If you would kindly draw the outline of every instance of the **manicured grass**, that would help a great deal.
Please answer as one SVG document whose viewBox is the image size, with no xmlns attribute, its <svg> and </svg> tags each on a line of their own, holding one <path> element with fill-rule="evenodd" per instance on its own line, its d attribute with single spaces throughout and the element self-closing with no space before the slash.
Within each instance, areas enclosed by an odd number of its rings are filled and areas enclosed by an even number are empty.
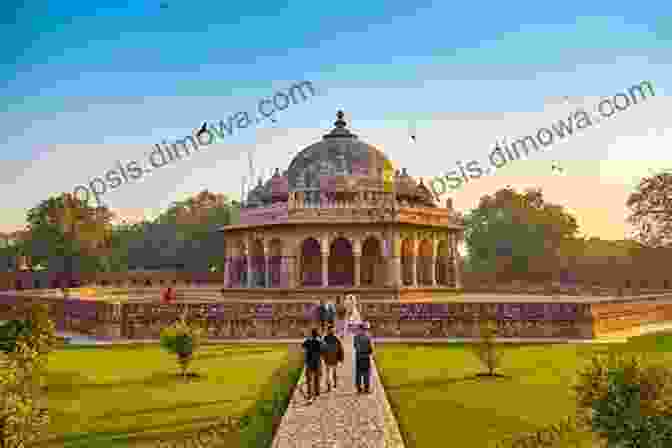
<svg viewBox="0 0 672 448">
<path fill-rule="evenodd" d="M 553 344 L 503 345 L 505 353 L 500 371 L 506 378 L 473 378 L 484 369 L 466 344 L 381 344 L 377 350 L 376 360 L 388 397 L 397 417 L 408 448 L 432 448 L 438 446 L 495 447 L 500 440 L 513 438 L 559 423 L 564 419 L 575 416 L 575 402 L 570 390 L 576 373 L 594 352 L 647 353 L 651 361 L 663 360 L 672 367 L 672 334 L 641 336 L 630 340 L 628 344 Z M 581 448 L 592 446 L 591 433 L 578 436 Z"/>
<path fill-rule="evenodd" d="M 227 416 L 249 415 L 258 405 L 259 400 L 281 387 L 289 389 L 297 379 L 286 378 L 278 380 L 278 373 L 287 377 L 291 370 L 294 377 L 301 363 L 294 358 L 288 345 L 204 345 L 189 370 L 202 376 L 185 382 L 179 373 L 176 357 L 163 350 L 157 345 L 138 345 L 129 346 L 69 347 L 58 350 L 50 355 L 47 382 L 48 405 L 52 418 L 49 430 L 49 443 L 43 443 L 38 446 L 83 448 L 144 446 L 158 448 L 158 440 L 176 440 L 222 421 Z M 231 433 L 230 446 L 241 446 L 236 434 Z M 272 431 L 270 426 L 263 423 L 261 431 Z"/>
</svg>

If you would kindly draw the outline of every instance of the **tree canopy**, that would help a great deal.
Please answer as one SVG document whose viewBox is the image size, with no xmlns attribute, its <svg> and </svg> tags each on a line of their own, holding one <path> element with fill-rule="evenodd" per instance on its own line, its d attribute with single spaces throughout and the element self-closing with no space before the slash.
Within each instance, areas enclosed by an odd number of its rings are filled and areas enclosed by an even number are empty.
<svg viewBox="0 0 672 448">
<path fill-rule="evenodd" d="M 207 271 L 213 266 L 218 270 L 223 270 L 224 260 L 224 243 L 223 234 L 215 231 L 220 227 L 239 220 L 239 204 L 228 199 L 225 195 L 212 193 L 206 190 L 182 201 L 176 202 L 152 221 L 112 223 L 116 215 L 106 207 L 92 207 L 68 194 L 47 198 L 28 211 L 26 238 L 14 246 L 0 250 L 0 256 L 11 257 L 18 255 L 30 255 L 33 265 L 41 264 L 51 270 L 74 270 L 125 271 L 131 268 L 167 269 L 165 268 Z"/>
<path fill-rule="evenodd" d="M 626 203 L 631 213 L 627 220 L 636 227 L 636 239 L 646 246 L 653 247 L 661 247 L 672 246 L 672 173 L 663 172 L 653 176 L 643 178 L 635 190 L 629 197 Z"/>
<path fill-rule="evenodd" d="M 503 188 L 491 195 L 482 196 L 478 206 L 465 216 L 465 240 L 469 253 L 469 267 L 473 270 L 483 272 L 499 272 L 508 274 L 527 273 L 533 259 L 555 257 L 564 242 L 575 238 L 578 232 L 578 226 L 575 218 L 559 205 L 548 203 L 544 200 L 541 189 L 530 189 L 521 194 L 510 188 Z"/>
</svg>

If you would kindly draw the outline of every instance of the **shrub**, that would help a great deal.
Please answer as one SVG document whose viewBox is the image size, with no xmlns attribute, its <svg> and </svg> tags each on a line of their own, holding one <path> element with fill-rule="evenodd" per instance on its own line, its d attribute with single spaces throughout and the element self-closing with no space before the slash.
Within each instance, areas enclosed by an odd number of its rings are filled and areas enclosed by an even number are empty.
<svg viewBox="0 0 672 448">
<path fill-rule="evenodd" d="M 193 323 L 186 322 L 186 311 L 176 323 L 162 330 L 160 338 L 160 345 L 169 352 L 177 355 L 177 360 L 184 378 L 186 379 L 187 370 L 193 358 L 193 354 L 197 351 L 202 342 L 203 331 L 201 327 Z"/>
<path fill-rule="evenodd" d="M 6 353 L 15 352 L 17 340 L 21 334 L 26 335 L 30 334 L 30 320 L 18 320 L 14 319 L 0 325 L 0 351 Z"/>
<path fill-rule="evenodd" d="M 659 365 L 644 365 L 641 358 L 636 356 L 626 358 L 613 356 L 605 357 L 597 355 L 591 359 L 591 365 L 579 373 L 577 384 L 572 386 L 577 396 L 578 413 L 583 423 L 589 427 L 611 446 L 630 448 L 640 447 L 655 448 L 669 447 L 672 442 L 672 370 Z"/>
<path fill-rule="evenodd" d="M 11 350 L 6 353 L 6 359 L 0 371 L 0 448 L 22 448 L 38 438 L 49 422 L 48 410 L 42 401 L 42 389 L 44 385 L 48 355 L 56 343 L 53 322 L 48 319 L 48 308 L 44 305 L 33 305 L 27 325 L 19 333 Z M 28 327 L 30 332 L 23 331 Z"/>
<path fill-rule="evenodd" d="M 488 370 L 488 376 L 495 376 L 495 371 L 501 364 L 501 360 L 503 353 L 497 345 L 495 339 L 497 331 L 493 322 L 488 320 L 480 320 L 480 334 L 481 340 L 472 346 L 472 350 L 482 363 Z"/>
</svg>

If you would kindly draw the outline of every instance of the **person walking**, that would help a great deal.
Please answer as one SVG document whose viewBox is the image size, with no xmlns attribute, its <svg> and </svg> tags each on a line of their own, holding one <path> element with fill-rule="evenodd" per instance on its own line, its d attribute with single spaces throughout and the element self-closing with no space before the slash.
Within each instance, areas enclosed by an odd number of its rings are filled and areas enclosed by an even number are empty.
<svg viewBox="0 0 672 448">
<path fill-rule="evenodd" d="M 336 316 L 336 308 L 335 304 L 331 301 L 330 301 L 326 304 L 327 314 L 327 322 L 328 326 L 332 326 L 333 327 L 335 322 Z"/>
<path fill-rule="evenodd" d="M 311 331 L 311 337 L 305 339 L 302 345 L 305 352 L 305 365 L 308 405 L 320 394 L 320 379 L 321 355 L 323 350 L 322 343 L 317 329 L 313 328 Z"/>
<path fill-rule="evenodd" d="M 326 378 L 327 392 L 331 391 L 332 378 L 334 388 L 337 388 L 337 368 L 338 364 L 343 362 L 344 358 L 344 352 L 341 341 L 338 338 L 334 333 L 334 326 L 330 325 L 328 329 L 328 333 L 324 339 L 325 349 L 324 364 L 325 362 Z"/>
<path fill-rule="evenodd" d="M 359 327 L 359 334 L 356 335 L 353 340 L 355 360 L 355 382 L 358 393 L 370 393 L 370 381 L 371 361 L 370 357 L 373 353 L 371 341 L 369 337 L 366 333 L 367 326 L 365 322 L 362 322 Z M 362 389 L 362 382 L 364 387 L 364 392 Z"/>
</svg>

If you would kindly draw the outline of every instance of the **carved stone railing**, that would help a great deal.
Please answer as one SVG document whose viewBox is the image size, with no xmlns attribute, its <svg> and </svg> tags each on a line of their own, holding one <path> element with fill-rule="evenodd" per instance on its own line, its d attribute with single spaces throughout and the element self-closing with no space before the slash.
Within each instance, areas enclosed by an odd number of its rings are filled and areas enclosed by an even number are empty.
<svg viewBox="0 0 672 448">
<path fill-rule="evenodd" d="M 255 225 L 272 223 L 287 222 L 289 209 L 288 211 L 287 203 L 277 203 L 272 205 L 258 208 L 242 208 L 240 211 L 240 225 Z"/>
</svg>

